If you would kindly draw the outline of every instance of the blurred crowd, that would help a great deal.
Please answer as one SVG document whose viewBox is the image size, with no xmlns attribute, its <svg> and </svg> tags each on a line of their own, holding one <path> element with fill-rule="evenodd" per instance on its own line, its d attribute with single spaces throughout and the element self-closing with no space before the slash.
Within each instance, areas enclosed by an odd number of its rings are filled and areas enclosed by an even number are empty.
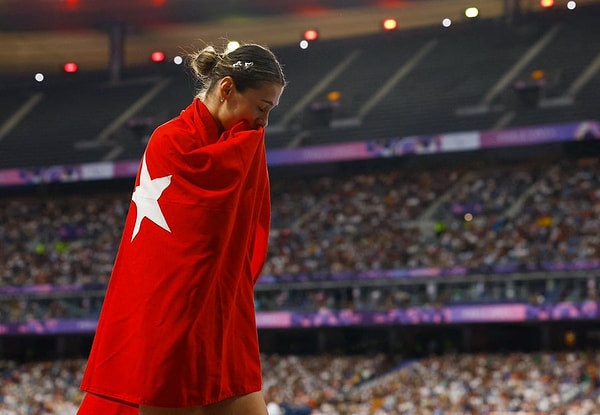
<svg viewBox="0 0 600 415">
<path fill-rule="evenodd" d="M 344 394 L 325 410 L 321 410 L 320 414 L 395 415 L 421 414 L 426 415 L 485 415 L 499 414 L 590 415 L 600 413 L 600 356 L 596 353 L 538 353 L 534 354 L 514 353 L 506 355 L 483 354 L 465 355 L 450 355 L 428 358 L 409 365 L 402 369 L 379 377 Z"/>
<path fill-rule="evenodd" d="M 445 268 L 465 267 L 473 271 L 485 271 L 501 266 L 514 266 L 518 269 L 535 269 L 549 263 L 567 263 L 599 259 L 600 163 L 598 158 L 541 163 L 530 162 L 511 166 L 471 166 L 460 169 L 439 169 L 417 172 L 400 170 L 355 175 L 347 177 L 328 177 L 304 183 L 305 188 L 295 184 L 275 195 L 276 206 L 274 222 L 289 220 L 273 234 L 270 258 L 264 273 L 277 276 L 307 272 L 324 272 L 332 273 L 404 268 L 437 267 Z"/>
<path fill-rule="evenodd" d="M 277 355 L 263 356 L 263 390 L 269 406 L 269 415 L 497 415 L 506 413 L 537 415 L 597 415 L 600 411 L 600 353 L 569 352 L 546 353 L 475 354 L 471 355 L 453 354 L 400 363 L 380 354 L 369 356 L 283 356 Z M 0 362 L 0 415 L 74 415 L 82 396 L 78 388 L 86 361 L 79 359 L 19 364 L 12 362 Z"/>
<path fill-rule="evenodd" d="M 257 309 L 313 310 L 323 308 L 379 309 L 456 302 L 526 301 L 537 303 L 596 300 L 598 277 L 575 278 L 571 277 L 521 280 L 493 278 L 506 271 L 526 273 L 540 270 L 600 268 L 600 160 L 596 157 L 545 161 L 531 161 L 510 165 L 474 164 L 423 169 L 392 168 L 331 175 L 272 178 L 273 210 L 269 255 L 257 294 Z M 130 192 L 118 192 L 3 197 L 0 208 L 0 287 L 45 285 L 60 286 L 79 284 L 87 288 L 79 295 L 38 298 L 18 296 L 6 297 L 0 303 L 0 322 L 63 317 L 95 317 L 100 309 L 103 290 L 109 278 L 130 201 Z M 455 283 L 439 278 L 407 285 L 385 285 L 376 287 L 350 283 L 327 289 L 287 284 L 287 288 L 269 288 L 266 283 L 355 279 L 362 274 L 415 269 L 459 270 L 465 275 L 487 276 Z"/>
</svg>

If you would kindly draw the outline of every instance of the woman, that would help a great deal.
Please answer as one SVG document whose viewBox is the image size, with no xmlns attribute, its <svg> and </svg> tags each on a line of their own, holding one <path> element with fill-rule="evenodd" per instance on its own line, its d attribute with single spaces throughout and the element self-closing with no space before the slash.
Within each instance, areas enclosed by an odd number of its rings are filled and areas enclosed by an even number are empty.
<svg viewBox="0 0 600 415">
<path fill-rule="evenodd" d="M 190 65 L 202 86 L 194 100 L 179 116 L 157 128 L 150 139 L 141 162 L 130 208 L 81 388 L 87 392 L 79 410 L 80 415 L 140 414 L 144 415 L 267 414 L 262 392 L 262 380 L 253 295 L 253 288 L 265 261 L 270 223 L 270 201 L 264 137 L 270 111 L 277 106 L 286 83 L 281 66 L 271 51 L 259 45 L 247 44 L 227 53 L 219 53 L 211 46 L 191 55 Z"/>
</svg>

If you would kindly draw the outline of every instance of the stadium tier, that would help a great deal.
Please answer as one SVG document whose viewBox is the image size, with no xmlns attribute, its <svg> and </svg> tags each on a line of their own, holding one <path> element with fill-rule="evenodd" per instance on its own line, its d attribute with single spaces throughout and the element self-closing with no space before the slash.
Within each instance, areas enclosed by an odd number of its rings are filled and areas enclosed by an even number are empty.
<svg viewBox="0 0 600 415">
<path fill-rule="evenodd" d="M 548 15 L 533 14 L 508 27 L 502 20 L 491 19 L 457 22 L 448 28 L 432 27 L 313 42 L 307 49 L 291 46 L 278 48 L 276 52 L 284 65 L 289 83 L 279 107 L 272 114 L 267 135 L 267 146 L 272 149 L 366 140 L 385 140 L 401 137 L 471 131 L 499 130 L 508 128 L 592 120 L 598 119 L 598 48 L 600 37 L 598 6 L 591 5 L 567 12 Z M 84 73 L 67 81 L 25 87 L 4 86 L 0 95 L 0 169 L 93 162 L 92 161 L 138 160 L 149 134 L 156 126 L 179 113 L 189 103 L 195 89 L 182 66 L 137 71 L 117 82 L 110 82 L 97 74 L 87 79 Z"/>
</svg>

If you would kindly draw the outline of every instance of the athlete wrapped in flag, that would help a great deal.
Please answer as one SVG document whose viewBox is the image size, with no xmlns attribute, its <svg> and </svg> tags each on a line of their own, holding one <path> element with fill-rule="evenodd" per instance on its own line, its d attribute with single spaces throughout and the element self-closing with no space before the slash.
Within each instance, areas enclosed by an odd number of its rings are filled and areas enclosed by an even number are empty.
<svg viewBox="0 0 600 415">
<path fill-rule="evenodd" d="M 262 391 L 262 380 L 254 305 L 253 288 L 266 258 L 270 221 L 270 194 L 264 138 L 269 113 L 278 103 L 286 82 L 277 58 L 265 47 L 249 44 L 227 53 L 219 53 L 211 46 L 191 55 L 190 65 L 202 83 L 202 88 L 189 106 L 177 117 L 158 127 L 150 138 L 140 164 L 130 208 L 81 387 L 86 393 L 79 410 L 79 415 L 248 414 L 267 414 Z"/>
</svg>

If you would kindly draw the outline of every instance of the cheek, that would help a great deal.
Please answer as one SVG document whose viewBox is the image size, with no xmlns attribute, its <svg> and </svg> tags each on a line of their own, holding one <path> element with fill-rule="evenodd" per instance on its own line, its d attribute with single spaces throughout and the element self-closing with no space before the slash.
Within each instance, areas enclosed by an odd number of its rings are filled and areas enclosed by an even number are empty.
<svg viewBox="0 0 600 415">
<path fill-rule="evenodd" d="M 258 111 L 253 111 L 249 108 L 243 107 L 238 107 L 231 110 L 228 115 L 227 120 L 224 124 L 224 128 L 227 130 L 231 128 L 238 123 L 243 120 L 248 121 L 252 126 L 260 116 Z"/>
<path fill-rule="evenodd" d="M 253 113 L 252 108 L 248 105 L 245 103 L 241 103 L 233 108 L 232 109 L 232 113 L 231 111 L 232 116 L 239 119 L 251 117 Z"/>
<path fill-rule="evenodd" d="M 254 121 L 258 118 L 262 117 L 262 113 L 258 110 L 254 108 L 246 108 L 240 115 L 241 117 L 250 121 Z"/>
<path fill-rule="evenodd" d="M 248 107 L 247 106 L 246 113 L 250 116 L 251 116 L 255 118 L 260 116 L 261 113 L 255 105 L 253 105 Z"/>
</svg>

